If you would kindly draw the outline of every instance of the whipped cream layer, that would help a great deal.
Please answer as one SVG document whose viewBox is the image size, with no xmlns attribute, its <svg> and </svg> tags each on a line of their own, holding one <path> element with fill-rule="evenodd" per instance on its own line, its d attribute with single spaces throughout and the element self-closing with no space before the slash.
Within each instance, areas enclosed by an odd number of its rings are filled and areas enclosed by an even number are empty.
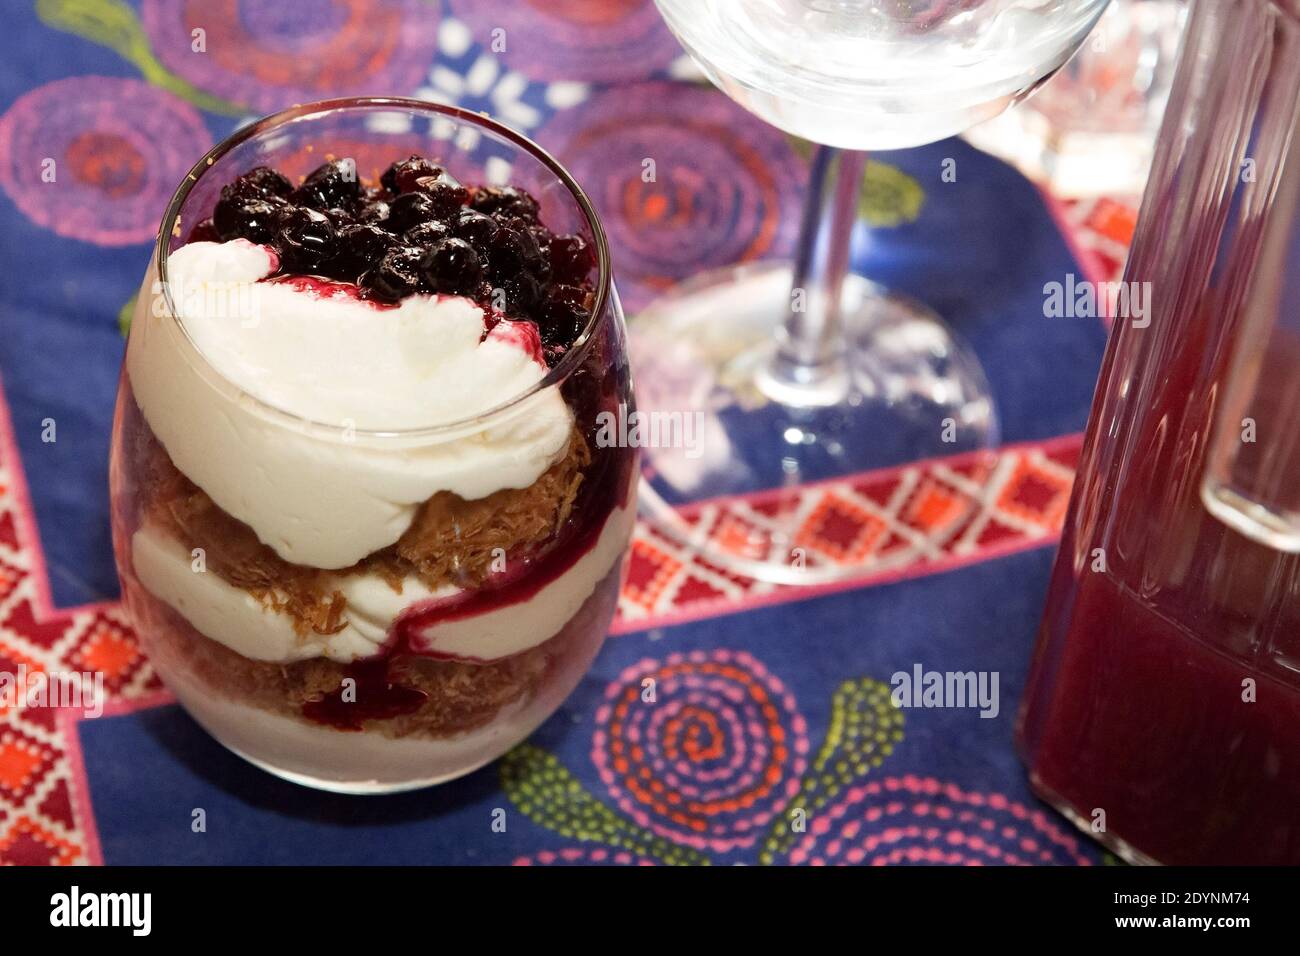
<svg viewBox="0 0 1300 956">
<path fill-rule="evenodd" d="M 394 621 L 407 610 L 433 607 L 462 593 L 452 586 L 432 591 L 414 578 L 407 578 L 399 595 L 378 575 L 340 575 L 334 583 L 347 599 L 346 624 L 338 633 L 299 635 L 288 616 L 263 606 L 245 590 L 232 585 L 210 571 L 195 572 L 189 550 L 169 534 L 153 525 L 144 525 L 132 537 L 132 562 L 137 577 L 146 590 L 181 614 L 200 633 L 249 659 L 284 663 L 323 656 L 343 664 L 384 651 Z M 442 658 L 486 662 L 510 656 L 547 641 L 560 632 L 623 555 L 634 524 L 635 510 L 629 506 L 611 512 L 593 546 L 559 577 L 537 591 L 528 600 L 496 607 L 475 615 L 433 623 L 412 636 L 412 650 Z"/>
<path fill-rule="evenodd" d="M 169 255 L 169 279 L 178 322 L 157 306 L 157 287 L 140 295 L 125 367 L 142 414 L 178 469 L 288 562 L 326 569 L 343 568 L 399 539 L 421 503 L 442 490 L 475 500 L 502 489 L 528 487 L 566 451 L 573 418 L 557 387 L 542 390 L 493 420 L 492 427 L 437 440 L 364 434 L 426 428 L 470 418 L 521 395 L 547 375 L 532 327 L 502 322 L 485 337 L 486 317 L 479 305 L 458 296 L 411 296 L 394 307 L 379 307 L 323 285 L 324 294 L 291 281 L 260 281 L 277 269 L 274 251 L 240 240 L 224 243 L 192 242 Z M 247 395 L 300 419 L 276 416 Z"/>
</svg>

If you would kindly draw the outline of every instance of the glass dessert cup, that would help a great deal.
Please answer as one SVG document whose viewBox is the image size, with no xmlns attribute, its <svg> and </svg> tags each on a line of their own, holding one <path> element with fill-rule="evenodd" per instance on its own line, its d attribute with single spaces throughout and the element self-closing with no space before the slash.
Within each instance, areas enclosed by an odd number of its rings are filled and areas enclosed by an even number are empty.
<svg viewBox="0 0 1300 956">
<path fill-rule="evenodd" d="M 936 141 L 998 114 L 1061 68 L 1102 13 L 1108 0 L 1074 0 L 942 3 L 917 6 L 868 0 L 655 0 L 667 24 L 707 77 L 732 99 L 768 123 L 817 144 L 793 262 L 753 264 L 694 277 L 633 317 L 630 341 L 643 419 L 695 416 L 696 443 L 648 444 L 643 452 L 642 507 L 658 528 L 727 570 L 776 583 L 817 585 L 860 576 L 873 549 L 819 550 L 805 530 L 811 518 L 796 487 L 920 459 L 995 447 L 1001 443 L 998 409 L 977 354 L 934 310 L 851 272 L 850 257 L 867 149 L 903 149 Z M 713 526 L 708 501 L 729 496 L 758 501 L 745 517 L 753 527 Z"/>
<path fill-rule="evenodd" d="M 386 793 L 432 785 L 471 772 L 523 740 L 561 705 L 594 660 L 614 613 L 635 513 L 636 450 L 601 440 L 600 421 L 633 408 L 622 312 L 612 280 L 604 233 L 585 195 L 554 159 L 520 135 L 477 114 L 412 99 L 360 98 L 298 106 L 241 129 L 197 164 L 171 201 L 133 318 L 116 408 L 110 467 L 113 539 L 124 599 L 146 654 L 185 709 L 223 745 L 261 768 L 294 782 L 343 793 Z M 169 270 L 232 180 L 257 166 L 275 167 L 295 180 L 326 159 L 352 157 L 360 181 L 413 153 L 431 155 L 459 181 L 519 186 L 536 198 L 546 227 L 585 238 L 592 251 L 590 317 L 570 344 L 543 357 L 536 327 L 477 310 L 472 341 L 411 323 L 408 317 L 463 317 L 469 299 L 444 294 L 413 296 L 424 314 L 361 299 L 356 287 L 310 278 L 272 290 L 267 282 L 226 282 L 209 267 Z M 274 366 L 261 391 L 230 371 L 243 345 Z M 246 258 L 262 247 L 240 240 L 194 247 L 219 265 L 218 248 Z M 304 304 L 296 333 L 274 303 Z M 421 392 L 414 408 L 406 395 L 413 380 L 446 392 Z M 303 395 L 320 402 L 321 414 L 303 415 Z"/>
</svg>

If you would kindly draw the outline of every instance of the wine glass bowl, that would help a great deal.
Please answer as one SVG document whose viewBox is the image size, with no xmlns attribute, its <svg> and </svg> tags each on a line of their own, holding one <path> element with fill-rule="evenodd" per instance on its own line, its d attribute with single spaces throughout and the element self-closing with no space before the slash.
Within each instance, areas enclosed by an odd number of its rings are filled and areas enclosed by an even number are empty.
<svg viewBox="0 0 1300 956">
<path fill-rule="evenodd" d="M 898 0 L 655 0 L 668 25 L 708 77 L 733 100 L 776 127 L 816 143 L 794 260 L 727 268 L 693 277 L 633 317 L 629 340 L 644 415 L 698 415 L 698 447 L 648 447 L 643 451 L 642 509 L 660 530 L 728 571 L 785 584 L 822 584 L 861 575 L 871 552 L 834 548 L 809 552 L 798 487 L 912 461 L 996 447 L 1002 441 L 999 414 L 979 358 L 956 329 L 925 305 L 854 274 L 849 265 L 867 149 L 892 149 L 932 142 L 999 113 L 1063 65 L 1104 10 L 1108 0 L 940 0 L 918 4 Z M 738 498 L 764 503 L 747 509 L 754 527 L 717 533 L 705 516 L 716 499 Z"/>
<path fill-rule="evenodd" d="M 917 146 L 956 134 L 998 114 L 1049 76 L 1069 58 L 1104 10 L 1108 0 L 939 0 L 923 5 L 894 0 L 655 0 L 666 22 L 705 74 L 731 98 L 772 125 L 817 143 L 848 149 L 888 150 Z"/>
</svg>

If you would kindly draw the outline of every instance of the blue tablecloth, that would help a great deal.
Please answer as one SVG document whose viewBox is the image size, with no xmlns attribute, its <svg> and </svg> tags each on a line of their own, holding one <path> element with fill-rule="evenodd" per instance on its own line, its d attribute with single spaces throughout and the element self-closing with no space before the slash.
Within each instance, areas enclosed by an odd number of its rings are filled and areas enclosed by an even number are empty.
<svg viewBox="0 0 1300 956">
<path fill-rule="evenodd" d="M 1043 284 L 1084 274 L 1041 193 L 1011 169 L 956 140 L 872 158 L 855 267 L 937 308 L 975 348 L 991 379 L 1008 447 L 995 455 L 908 464 L 813 494 L 858 529 L 851 545 L 877 557 L 852 585 L 810 592 L 774 588 L 724 575 L 641 529 L 615 632 L 577 693 L 531 740 L 497 764 L 435 790 L 384 798 L 346 798 L 295 788 L 246 765 L 211 741 L 165 695 L 118 605 L 107 515 L 106 465 L 113 398 L 123 345 L 118 316 L 136 291 L 163 206 L 193 159 L 247 118 L 297 102 L 350 93 L 397 93 L 457 102 L 512 123 L 557 153 L 594 197 L 613 240 L 618 280 L 631 314 L 660 290 L 704 267 L 790 251 L 808 150 L 682 74 L 680 51 L 648 2 L 519 4 L 496 0 L 341 0 L 331 3 L 46 0 L 12 4 L 0 42 L 0 211 L 5 279 L 0 289 L 0 666 L 103 672 L 112 703 L 100 719 L 35 706 L 0 709 L 0 861 L 27 863 L 711 862 L 1096 862 L 1099 851 L 1029 793 L 1010 733 L 1105 334 L 1096 320 L 1044 318 Z M 923 669 L 998 673 L 997 716 L 966 709 L 894 709 L 888 701 L 891 674 Z M 648 675 L 704 746 L 684 751 L 665 724 L 618 703 Z M 625 190 L 646 155 L 656 159 L 658 191 Z M 744 523 L 744 504 L 719 503 L 711 520 Z M 193 809 L 206 810 L 206 832 L 191 832 Z M 946 159 L 956 160 L 956 182 L 941 179 Z"/>
</svg>

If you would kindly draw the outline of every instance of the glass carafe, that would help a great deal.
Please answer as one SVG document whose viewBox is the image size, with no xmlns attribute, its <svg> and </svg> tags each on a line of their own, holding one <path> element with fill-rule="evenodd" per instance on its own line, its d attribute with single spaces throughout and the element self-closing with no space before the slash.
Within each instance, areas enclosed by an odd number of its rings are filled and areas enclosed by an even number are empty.
<svg viewBox="0 0 1300 956">
<path fill-rule="evenodd" d="M 1038 793 L 1128 860 L 1170 863 L 1300 863 L 1300 138 L 1295 137 L 1300 76 L 1300 25 L 1296 0 L 1199 0 L 1193 9 L 1123 284 L 1106 291 L 1117 309 L 1018 726 L 1019 745 Z"/>
</svg>

